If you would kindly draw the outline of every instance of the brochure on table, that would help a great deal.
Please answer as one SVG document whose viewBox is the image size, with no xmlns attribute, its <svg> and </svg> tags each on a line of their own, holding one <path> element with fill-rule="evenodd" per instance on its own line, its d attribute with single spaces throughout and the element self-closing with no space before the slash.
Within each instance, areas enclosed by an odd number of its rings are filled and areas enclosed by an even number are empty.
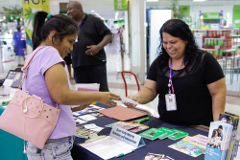
<svg viewBox="0 0 240 160">
<path fill-rule="evenodd" d="M 99 139 L 95 141 L 91 141 L 90 143 L 86 143 L 80 144 L 79 145 L 85 148 L 91 152 L 95 154 L 103 159 L 109 159 L 115 157 L 121 156 L 132 152 L 136 149 L 140 147 L 145 146 L 145 142 L 143 141 L 142 137 L 136 134 L 126 130 L 113 125 L 112 129 L 109 136 L 105 137 L 106 138 Z M 108 151 L 112 150 L 111 151 L 111 152 Z"/>
<path fill-rule="evenodd" d="M 232 135 L 232 132 L 233 126 L 224 122 L 219 121 L 215 121 L 210 123 L 209 131 L 208 136 L 208 141 L 206 149 L 205 160 L 219 159 L 224 160 L 226 159 Z"/>
</svg>

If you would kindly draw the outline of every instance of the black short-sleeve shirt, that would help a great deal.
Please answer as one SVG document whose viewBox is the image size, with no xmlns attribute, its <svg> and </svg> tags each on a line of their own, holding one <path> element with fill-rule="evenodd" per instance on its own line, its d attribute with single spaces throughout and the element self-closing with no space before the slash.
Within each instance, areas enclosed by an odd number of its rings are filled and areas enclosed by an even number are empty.
<svg viewBox="0 0 240 160">
<path fill-rule="evenodd" d="M 110 30 L 105 25 L 102 20 L 92 15 L 88 15 L 86 14 L 81 24 L 80 25 L 80 30 L 78 35 L 77 42 L 74 43 L 73 47 L 73 51 L 71 52 L 72 56 L 72 64 L 73 68 L 75 68 L 81 66 L 85 66 L 98 65 L 106 62 L 106 55 L 103 47 L 95 56 L 89 56 L 85 54 L 85 51 L 88 50 L 87 46 L 99 44 L 106 35 L 110 35 L 112 34 Z"/>
<path fill-rule="evenodd" d="M 153 80 L 157 82 L 157 91 L 159 98 L 158 111 L 161 119 L 168 122 L 177 124 L 190 125 L 197 125 L 201 124 L 205 125 L 209 125 L 212 120 L 213 122 L 212 105 L 212 98 L 207 87 L 207 85 L 216 81 L 224 77 L 224 75 L 221 67 L 217 61 L 210 53 L 199 50 L 194 64 L 190 67 L 190 71 L 187 64 L 184 68 L 178 71 L 177 72 L 172 79 L 173 84 L 176 97 L 177 105 L 177 111 L 167 111 L 165 101 L 165 95 L 168 94 L 169 70 L 168 66 L 164 69 L 159 69 L 159 57 L 157 57 L 150 67 L 147 79 Z"/>
</svg>

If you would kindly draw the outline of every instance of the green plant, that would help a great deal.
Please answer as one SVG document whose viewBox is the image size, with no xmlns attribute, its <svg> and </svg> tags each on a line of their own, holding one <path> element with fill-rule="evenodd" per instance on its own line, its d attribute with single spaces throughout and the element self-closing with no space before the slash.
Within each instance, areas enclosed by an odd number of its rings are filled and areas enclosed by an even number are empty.
<svg viewBox="0 0 240 160">
<path fill-rule="evenodd" d="M 16 17 L 18 25 L 19 27 L 20 25 L 20 18 L 24 17 L 23 16 L 23 8 L 20 6 L 16 4 L 15 6 L 10 6 L 9 8 L 5 7 L 2 7 L 4 11 L 5 14 L 12 15 L 14 17 Z"/>
</svg>

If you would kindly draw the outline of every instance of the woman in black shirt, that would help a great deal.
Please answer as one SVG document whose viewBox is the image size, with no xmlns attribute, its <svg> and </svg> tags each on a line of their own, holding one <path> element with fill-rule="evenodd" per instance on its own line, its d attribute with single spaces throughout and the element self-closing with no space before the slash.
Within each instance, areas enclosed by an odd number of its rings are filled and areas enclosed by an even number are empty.
<svg viewBox="0 0 240 160">
<path fill-rule="evenodd" d="M 160 54 L 151 65 L 144 87 L 135 95 L 130 96 L 128 97 L 142 104 L 150 102 L 158 95 L 159 99 L 158 110 L 161 119 L 170 123 L 188 125 L 197 125 L 201 124 L 205 125 L 209 125 L 211 121 L 218 120 L 219 114 L 225 110 L 226 87 L 224 75 L 220 66 L 216 59 L 212 55 L 207 52 L 199 50 L 192 34 L 187 24 L 181 20 L 177 19 L 171 19 L 164 23 L 160 31 Z M 123 102 L 129 107 L 135 107 L 134 104 Z"/>
</svg>

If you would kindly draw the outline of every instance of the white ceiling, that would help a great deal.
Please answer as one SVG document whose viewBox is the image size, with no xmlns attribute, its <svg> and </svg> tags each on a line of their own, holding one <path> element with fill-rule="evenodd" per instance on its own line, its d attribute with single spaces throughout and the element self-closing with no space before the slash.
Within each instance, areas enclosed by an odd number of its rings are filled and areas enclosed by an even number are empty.
<svg viewBox="0 0 240 160">
<path fill-rule="evenodd" d="M 82 4 L 84 12 L 89 13 L 91 13 L 91 10 L 94 10 L 104 18 L 107 19 L 115 19 L 114 2 L 114 0 L 79 0 Z M 178 4 L 180 5 L 201 6 L 212 6 L 233 5 L 240 5 L 240 0 L 208 0 L 205 2 L 192 2 L 192 0 L 178 0 Z M 147 2 L 146 4 L 146 8 L 171 8 L 172 2 L 177 0 L 160 0 L 157 2 Z M 9 6 L 13 6 L 17 4 L 21 6 L 22 6 L 22 2 L 26 1 L 24 0 L 0 0 L 0 11 L 3 11 L 2 6 L 9 7 Z M 55 14 L 59 12 L 59 3 L 67 3 L 70 1 L 68 0 L 51 0 L 53 5 L 53 13 Z M 119 18 L 124 18 L 124 12 L 119 12 Z"/>
</svg>

